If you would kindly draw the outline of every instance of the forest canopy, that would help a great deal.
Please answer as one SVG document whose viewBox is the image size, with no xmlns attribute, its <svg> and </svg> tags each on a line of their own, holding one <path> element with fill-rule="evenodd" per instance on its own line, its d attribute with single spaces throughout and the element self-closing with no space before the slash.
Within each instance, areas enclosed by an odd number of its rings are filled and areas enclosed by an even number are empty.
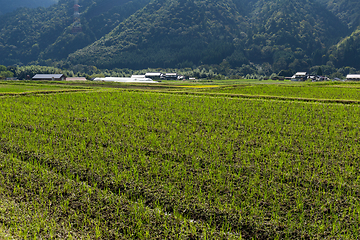
<svg viewBox="0 0 360 240">
<path fill-rule="evenodd" d="M 360 70 L 359 59 L 359 20 L 360 12 L 348 8 L 359 9 L 360 3 L 349 0 L 336 1 L 324 0 L 222 0 L 218 1 L 166 0 L 103 0 L 79 1 L 80 7 L 81 32 L 73 33 L 73 0 L 61 0 L 49 7 L 35 9 L 23 8 L 0 16 L 0 64 L 7 66 L 40 65 L 57 67 L 63 69 L 71 69 L 78 65 L 95 66 L 99 69 L 132 69 L 137 70 L 149 68 L 210 68 L 226 75 L 266 74 L 300 71 L 311 71 L 320 66 L 331 74 L 347 67 Z"/>
</svg>

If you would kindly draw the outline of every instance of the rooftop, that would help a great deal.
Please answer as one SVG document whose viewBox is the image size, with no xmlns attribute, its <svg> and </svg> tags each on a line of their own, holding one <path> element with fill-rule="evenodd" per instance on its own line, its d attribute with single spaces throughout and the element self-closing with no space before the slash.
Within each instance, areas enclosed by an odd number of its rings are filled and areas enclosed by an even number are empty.
<svg viewBox="0 0 360 240">
<path fill-rule="evenodd" d="M 64 76 L 64 74 L 37 74 L 32 78 L 35 79 L 49 79 L 56 78 L 60 78 Z"/>
<path fill-rule="evenodd" d="M 349 74 L 345 77 L 348 78 L 360 78 L 360 74 Z"/>
<path fill-rule="evenodd" d="M 66 81 L 86 81 L 86 78 L 84 77 L 70 77 L 66 78 Z"/>
<path fill-rule="evenodd" d="M 160 72 L 156 73 L 155 72 L 153 73 L 146 73 L 145 76 L 159 76 L 164 75 Z"/>
</svg>

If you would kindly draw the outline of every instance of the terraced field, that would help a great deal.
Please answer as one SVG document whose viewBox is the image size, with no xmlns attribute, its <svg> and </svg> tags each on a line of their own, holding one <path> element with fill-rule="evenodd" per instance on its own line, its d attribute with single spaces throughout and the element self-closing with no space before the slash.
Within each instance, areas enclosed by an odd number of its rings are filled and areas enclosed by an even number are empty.
<svg viewBox="0 0 360 240">
<path fill-rule="evenodd" d="M 23 83 L 19 81 L 4 81 L 0 82 L 0 95 L 11 95 L 23 93 L 46 93 L 53 92 L 66 91 L 80 89 L 79 87 L 69 86 L 58 85 L 54 84 L 28 83 Z"/>
<path fill-rule="evenodd" d="M 326 83 L 315 83 L 273 84 L 247 84 L 226 86 L 218 88 L 208 88 L 200 89 L 204 92 L 214 93 L 233 94 L 256 96 L 256 97 L 273 96 L 286 98 L 293 99 L 313 99 L 318 100 L 322 99 L 341 100 L 360 100 L 359 95 L 360 85 L 356 83 L 349 84 L 349 83 Z"/>
<path fill-rule="evenodd" d="M 247 239 L 359 239 L 360 204 L 359 199 L 360 106 L 356 102 L 360 97 L 354 84 L 349 87 L 309 85 L 289 87 L 260 85 L 213 88 L 189 88 L 189 92 L 135 90 L 107 89 L 75 92 L 13 96 L 3 96 L 0 100 L 0 233 L 18 239 Z M 317 97 L 323 99 L 346 99 L 351 101 L 341 103 L 334 101 L 316 101 Z M 286 96 L 290 99 L 268 99 L 263 96 Z M 291 100 L 299 97 L 312 98 L 312 102 Z M 246 88 L 258 90 L 245 93 L 253 98 L 242 97 Z M 314 91 L 319 88 L 329 89 L 315 95 Z M 297 93 L 295 88 L 305 88 Z"/>
</svg>

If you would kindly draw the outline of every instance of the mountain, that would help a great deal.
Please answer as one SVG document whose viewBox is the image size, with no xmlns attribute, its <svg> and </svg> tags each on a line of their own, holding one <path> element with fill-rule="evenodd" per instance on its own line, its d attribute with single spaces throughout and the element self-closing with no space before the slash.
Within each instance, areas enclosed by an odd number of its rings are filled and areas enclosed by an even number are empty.
<svg viewBox="0 0 360 240">
<path fill-rule="evenodd" d="M 332 13 L 325 9 L 321 5 L 308 0 L 284 0 L 270 1 L 266 0 L 250 1 L 188 1 L 180 0 L 162 1 L 158 0 L 152 2 L 143 9 L 132 16 L 101 39 L 69 56 L 68 60 L 73 63 L 87 63 L 106 68 L 121 67 L 137 68 L 152 67 L 189 66 L 203 64 L 220 64 L 224 58 L 234 67 L 240 66 L 249 60 L 256 63 L 268 62 L 274 65 L 276 70 L 301 67 L 309 67 L 312 55 L 316 50 L 328 47 L 345 35 L 347 27 Z"/>
<path fill-rule="evenodd" d="M 116 26 L 135 12 L 145 6 L 150 0 L 103 0 L 101 1 L 94 2 L 88 6 L 83 6 L 81 16 L 82 32 L 75 34 L 72 33 L 72 25 L 70 24 L 60 33 L 55 41 L 44 49 L 39 55 L 39 60 L 44 60 L 48 59 L 57 60 L 66 59 L 69 54 L 74 52 L 79 49 L 81 49 L 94 42 L 115 28 Z"/>
<path fill-rule="evenodd" d="M 360 69 L 360 27 L 357 28 L 357 29 L 348 36 L 340 41 L 339 43 L 330 48 L 329 52 L 330 60 L 334 63 L 336 67 L 341 67 L 346 66 L 353 67 L 357 69 Z"/>
<path fill-rule="evenodd" d="M 74 2 L 71 0 L 60 0 L 58 3 L 47 8 L 40 8 L 34 9 L 22 8 L 14 12 L 0 16 L 0 56 L 2 56 L 1 64 L 9 65 L 14 64 L 25 64 L 39 60 L 41 63 L 45 64 L 50 61 L 64 59 L 70 53 L 78 49 L 82 48 L 95 41 L 100 37 L 110 31 L 117 24 L 128 17 L 149 2 L 149 0 L 136 0 L 132 1 L 120 0 L 80 1 L 81 20 L 83 25 L 83 32 L 76 35 L 71 33 L 74 12 L 73 8 Z"/>
<path fill-rule="evenodd" d="M 71 24 L 72 6 L 71 2 L 59 2 L 58 4 L 50 6 L 49 8 L 40 8 L 34 9 L 22 8 L 12 13 L 3 15 L 0 16 L 0 56 L 2 56 L 2 62 L 8 65 L 13 64 L 24 64 L 37 59 L 40 52 L 47 46 L 55 41 L 57 37 L 65 28 Z"/>
<path fill-rule="evenodd" d="M 53 4 L 57 3 L 57 0 L 11 0 L 13 1 L 0 0 L 0 6 L 2 6 L 0 10 L 0 14 L 4 14 L 10 12 L 11 12 L 19 8 L 27 7 L 28 8 L 47 7 Z"/>
<path fill-rule="evenodd" d="M 230 0 L 209 1 L 173 0 L 154 0 L 120 24 L 109 33 L 89 46 L 70 55 L 68 60 L 73 63 L 86 63 L 108 68 L 119 67 L 137 68 L 152 67 L 190 66 L 200 64 L 210 64 L 217 63 L 233 53 L 236 45 L 243 43 L 239 36 L 250 27 L 244 18 L 238 13 L 236 5 Z"/>
<path fill-rule="evenodd" d="M 356 0 L 316 0 L 320 3 L 324 5 L 327 9 L 335 14 L 343 23 L 347 24 L 350 29 L 355 30 L 360 24 L 360 1 Z"/>
<path fill-rule="evenodd" d="M 316 0 L 323 4 L 330 11 L 334 13 L 342 22 L 348 26 L 348 29 L 352 31 L 348 34 L 337 43 L 332 46 L 327 53 L 329 61 L 339 68 L 346 66 L 347 67 L 352 67 L 360 70 L 360 13 L 360 1 L 356 0 Z"/>
<path fill-rule="evenodd" d="M 155 0 L 121 23 L 108 34 L 87 47 L 70 55 L 68 60 L 73 63 L 89 64 L 108 68 L 119 67 L 136 68 L 153 67 L 190 66 L 203 63 L 208 64 L 217 63 L 234 52 L 235 42 L 242 42 L 237 38 L 248 29 L 248 25 L 244 18 L 236 11 L 236 7 L 230 0 L 214 1 L 198 1 L 184 0 L 180 1 L 170 0 Z"/>
<path fill-rule="evenodd" d="M 290 68 L 295 69 L 306 69 L 312 64 L 317 63 L 316 54 L 335 43 L 343 36 L 347 35 L 347 28 L 334 14 L 323 8 L 320 4 L 307 0 L 279 0 L 275 1 L 259 0 L 253 6 L 250 16 L 253 28 L 251 34 L 246 43 L 246 55 L 250 61 L 259 63 L 264 62 L 269 62 L 273 64 L 273 68 L 277 71 Z"/>
<path fill-rule="evenodd" d="M 332 64 L 338 67 L 356 65 L 350 61 L 346 51 L 356 52 L 358 39 L 357 27 L 360 18 L 359 3 L 353 0 L 203 0 L 79 0 L 82 31 L 76 34 L 71 32 L 74 19 L 73 0 L 60 0 L 47 8 L 21 8 L 11 13 L 0 15 L 0 64 L 7 65 L 35 64 L 63 66 L 67 68 L 78 64 L 106 68 L 130 68 L 134 69 L 175 67 L 180 68 L 204 65 L 211 65 L 226 69 L 239 69 L 237 75 L 250 71 L 241 69 L 255 69 L 254 66 L 265 66 L 275 72 L 283 70 L 307 70 L 315 65 Z"/>
</svg>

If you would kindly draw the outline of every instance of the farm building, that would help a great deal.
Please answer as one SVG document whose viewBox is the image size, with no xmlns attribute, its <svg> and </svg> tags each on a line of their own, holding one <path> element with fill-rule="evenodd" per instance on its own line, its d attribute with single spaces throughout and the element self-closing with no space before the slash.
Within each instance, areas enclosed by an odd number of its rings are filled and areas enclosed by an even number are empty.
<svg viewBox="0 0 360 240">
<path fill-rule="evenodd" d="M 145 75 L 132 75 L 131 78 L 145 78 Z"/>
<path fill-rule="evenodd" d="M 347 80 L 360 80 L 360 74 L 348 74 L 346 77 Z"/>
<path fill-rule="evenodd" d="M 36 74 L 33 78 L 32 76 L 32 80 L 54 80 L 59 81 L 66 80 L 66 76 L 63 74 Z"/>
<path fill-rule="evenodd" d="M 146 78 L 150 78 L 154 80 L 159 80 L 164 79 L 164 74 L 160 72 L 155 73 L 155 72 L 153 73 L 146 73 L 145 76 Z"/>
<path fill-rule="evenodd" d="M 178 77 L 177 73 L 166 73 L 165 75 L 165 79 L 170 80 L 177 80 L 178 78 Z"/>
<path fill-rule="evenodd" d="M 292 76 L 291 79 L 293 81 L 304 81 L 306 80 L 308 76 L 307 72 L 298 72 Z"/>
<path fill-rule="evenodd" d="M 86 81 L 86 78 L 84 77 L 70 77 L 66 78 L 66 81 Z"/>
</svg>

